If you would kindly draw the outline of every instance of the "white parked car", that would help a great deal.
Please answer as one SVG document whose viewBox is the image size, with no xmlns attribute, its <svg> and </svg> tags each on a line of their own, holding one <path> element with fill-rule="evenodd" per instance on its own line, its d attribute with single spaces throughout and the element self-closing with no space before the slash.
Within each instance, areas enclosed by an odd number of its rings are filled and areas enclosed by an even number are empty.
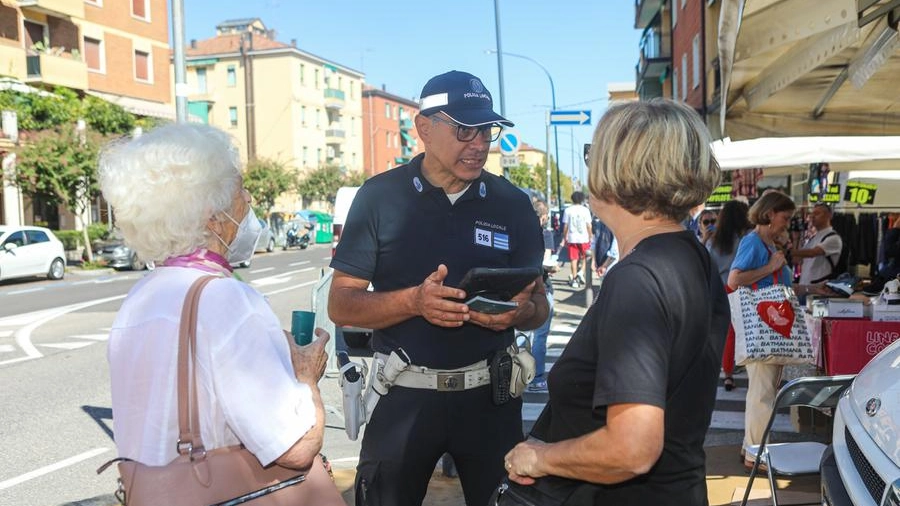
<svg viewBox="0 0 900 506">
<path fill-rule="evenodd" d="M 58 280 L 63 278 L 65 273 L 66 259 L 63 245 L 55 235 L 48 229 L 40 227 L 26 226 L 14 226 L 0 225 L 0 280 L 34 276 L 46 276 L 50 279 Z"/>
<path fill-rule="evenodd" d="M 900 504 L 900 340 L 896 340 L 869 362 L 857 376 L 840 401 L 835 414 L 832 446 L 823 457 L 821 465 L 822 506 L 892 506 Z"/>
</svg>

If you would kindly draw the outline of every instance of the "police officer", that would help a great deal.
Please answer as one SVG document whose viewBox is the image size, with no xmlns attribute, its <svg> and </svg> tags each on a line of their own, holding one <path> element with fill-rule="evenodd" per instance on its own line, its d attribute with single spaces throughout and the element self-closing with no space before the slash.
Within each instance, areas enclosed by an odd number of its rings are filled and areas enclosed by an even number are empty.
<svg viewBox="0 0 900 506">
<path fill-rule="evenodd" d="M 421 505 L 438 458 L 449 452 L 457 466 L 467 505 L 483 505 L 505 474 L 503 455 L 522 439 L 521 398 L 496 405 L 487 369 L 490 358 L 514 342 L 513 328 L 533 330 L 546 320 L 549 308 L 540 276 L 513 298 L 519 305 L 503 314 L 481 314 L 450 298 L 462 299 L 466 294 L 456 287 L 470 267 L 542 267 L 543 245 L 540 227 L 527 195 L 505 180 L 483 170 L 491 142 L 498 139 L 502 126 L 514 125 L 492 110 L 492 96 L 477 76 L 455 70 L 428 80 L 421 93 L 420 112 L 414 121 L 425 150 L 409 163 L 369 179 L 356 194 L 331 265 L 335 270 L 329 298 L 329 315 L 336 324 L 374 328 L 373 343 L 376 361 L 402 349 L 410 365 L 389 382 L 390 389 L 372 410 L 364 436 L 356 480 L 356 505 L 406 506 Z"/>
</svg>

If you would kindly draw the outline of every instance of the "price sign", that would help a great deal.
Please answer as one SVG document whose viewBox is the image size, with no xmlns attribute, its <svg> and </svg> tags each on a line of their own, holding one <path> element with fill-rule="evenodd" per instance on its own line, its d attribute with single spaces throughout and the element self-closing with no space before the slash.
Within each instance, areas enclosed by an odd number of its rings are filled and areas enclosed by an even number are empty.
<svg viewBox="0 0 900 506">
<path fill-rule="evenodd" d="M 829 184 L 824 195 L 820 196 L 819 194 L 809 194 L 808 199 L 810 203 L 817 203 L 819 202 L 832 204 L 840 202 L 841 198 L 840 191 L 840 184 Z"/>
<path fill-rule="evenodd" d="M 732 199 L 731 195 L 733 186 L 730 184 L 725 184 L 717 187 L 710 196 L 707 201 L 707 204 L 721 204 L 729 201 Z"/>
<path fill-rule="evenodd" d="M 866 183 L 855 181 L 848 181 L 846 184 L 846 188 L 844 193 L 843 200 L 849 202 L 862 205 L 868 205 L 873 204 L 877 188 L 877 184 Z"/>
</svg>

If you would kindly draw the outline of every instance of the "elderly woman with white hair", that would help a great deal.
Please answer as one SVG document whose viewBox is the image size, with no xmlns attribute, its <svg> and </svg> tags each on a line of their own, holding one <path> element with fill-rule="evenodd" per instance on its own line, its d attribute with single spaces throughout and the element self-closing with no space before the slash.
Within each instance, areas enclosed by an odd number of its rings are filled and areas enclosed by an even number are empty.
<svg viewBox="0 0 900 506">
<path fill-rule="evenodd" d="M 720 277 L 704 246 L 680 224 L 691 208 L 705 201 L 719 182 L 721 173 L 710 149 L 710 135 L 694 110 L 668 99 L 617 104 L 610 107 L 597 126 L 589 155 L 589 186 L 593 213 L 611 228 L 619 246 L 619 264 L 608 272 L 596 299 L 549 374 L 549 401 L 526 442 L 521 443 L 507 454 L 508 487 L 521 494 L 534 494 L 538 489 L 555 497 L 568 496 L 567 504 L 643 504 L 688 506 L 707 504 L 703 442 L 713 412 L 722 351 L 729 322 L 729 306 Z"/>
<path fill-rule="evenodd" d="M 123 303 L 110 332 L 108 355 L 110 369 L 115 440 L 120 456 L 151 466 L 163 466 L 177 458 L 176 443 L 179 438 L 177 390 L 176 386 L 180 312 L 189 288 L 200 276 L 216 276 L 203 291 L 199 302 L 196 344 L 196 380 L 202 439 L 207 450 L 242 444 L 265 466 L 274 463 L 287 468 L 309 469 L 321 449 L 324 429 L 324 410 L 317 383 L 325 368 L 324 344 L 330 337 L 319 328 L 316 341 L 300 348 L 287 336 L 265 298 L 249 285 L 233 278 L 230 264 L 249 260 L 261 229 L 243 187 L 238 153 L 227 134 L 206 125 L 174 124 L 155 129 L 137 138 L 112 144 L 100 157 L 99 178 L 103 195 L 112 206 L 125 242 L 143 259 L 155 261 L 158 267 L 134 286 Z"/>
</svg>

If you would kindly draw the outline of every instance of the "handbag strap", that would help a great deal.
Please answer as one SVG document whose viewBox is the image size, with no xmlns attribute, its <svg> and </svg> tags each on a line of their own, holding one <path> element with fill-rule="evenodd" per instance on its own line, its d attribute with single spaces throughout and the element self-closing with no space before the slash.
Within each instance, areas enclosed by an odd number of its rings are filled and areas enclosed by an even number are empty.
<svg viewBox="0 0 900 506">
<path fill-rule="evenodd" d="M 196 366 L 196 340 L 197 318 L 200 296 L 201 292 L 205 286 L 218 276 L 204 276 L 197 279 L 190 287 L 185 298 L 182 310 L 179 332 L 178 361 L 178 404 L 179 438 L 176 444 L 176 448 L 179 454 L 191 454 L 193 459 L 193 451 L 204 451 L 200 430 L 197 395 Z M 193 362 L 192 367 L 189 375 L 189 361 Z"/>
<path fill-rule="evenodd" d="M 773 285 L 779 284 L 779 274 L 782 269 L 781 267 L 772 273 L 773 279 Z M 772 253 L 768 246 L 764 243 L 767 253 L 767 260 L 770 260 Z M 755 291 L 758 289 L 758 281 L 751 284 L 751 289 Z"/>
</svg>

